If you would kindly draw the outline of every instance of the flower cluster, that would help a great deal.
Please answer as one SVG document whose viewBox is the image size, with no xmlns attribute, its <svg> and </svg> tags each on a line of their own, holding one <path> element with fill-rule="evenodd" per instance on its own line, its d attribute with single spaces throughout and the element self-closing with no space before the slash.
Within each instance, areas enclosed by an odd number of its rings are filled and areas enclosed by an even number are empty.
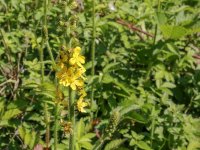
<svg viewBox="0 0 200 150">
<path fill-rule="evenodd" d="M 88 105 L 87 103 L 83 101 L 85 96 L 87 95 L 85 91 L 84 90 L 84 82 L 85 78 L 83 75 L 85 72 L 86 71 L 83 65 L 85 62 L 85 57 L 81 55 L 81 48 L 79 47 L 74 47 L 76 48 L 66 51 L 61 51 L 60 53 L 60 57 L 58 63 L 58 65 L 60 69 L 57 73 L 56 75 L 59 80 L 59 83 L 64 86 L 68 87 L 68 86 L 73 90 L 78 90 L 78 92 L 80 96 L 77 102 L 77 107 L 80 112 L 85 112 L 84 107 L 86 107 Z"/>
</svg>

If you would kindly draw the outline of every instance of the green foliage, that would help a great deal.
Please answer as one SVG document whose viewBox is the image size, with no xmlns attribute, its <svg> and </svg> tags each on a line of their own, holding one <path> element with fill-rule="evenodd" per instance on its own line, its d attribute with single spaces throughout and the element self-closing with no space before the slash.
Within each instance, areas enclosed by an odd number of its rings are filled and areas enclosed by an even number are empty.
<svg viewBox="0 0 200 150">
<path fill-rule="evenodd" d="M 70 41 L 75 45 L 74 34 L 79 40 L 79 44 L 86 58 L 86 71 L 87 83 L 86 90 L 88 94 L 86 101 L 90 104 L 90 94 L 93 83 L 94 87 L 94 107 L 87 109 L 87 113 L 76 114 L 75 139 L 76 150 L 92 149 L 119 150 L 196 150 L 200 149 L 199 143 L 200 139 L 200 67 L 199 63 L 200 55 L 200 41 L 199 37 L 200 29 L 200 1 L 196 0 L 147 0 L 143 1 L 137 0 L 115 0 L 111 1 L 103 0 L 96 0 L 95 11 L 96 32 L 95 43 L 95 76 L 91 77 L 91 64 L 90 53 L 92 45 L 92 0 L 78 0 L 79 4 L 76 9 L 65 0 L 48 0 L 47 13 L 47 26 L 44 27 L 44 13 L 43 2 L 37 0 L 33 1 L 29 0 L 0 0 L 0 119 L 0 149 L 9 149 L 14 150 L 33 149 L 37 144 L 41 144 L 44 149 L 48 145 L 52 150 L 55 139 L 53 131 L 55 127 L 54 120 L 57 116 L 59 121 L 58 130 L 58 149 L 67 150 L 69 134 L 65 133 L 60 120 L 66 121 L 68 117 L 68 105 L 67 101 L 69 96 L 66 88 L 60 88 L 64 98 L 58 98 L 56 94 L 55 67 L 48 52 L 48 45 L 51 49 L 56 62 L 59 57 L 59 52 L 62 48 L 62 44 Z M 75 20 L 70 15 L 72 8 L 77 14 L 78 25 L 71 35 L 69 24 Z M 47 145 L 45 139 L 47 123 L 50 127 L 50 139 Z M 55 118 L 54 106 L 58 99 L 60 100 L 59 113 Z M 44 29 L 48 29 L 48 43 L 44 43 Z M 44 79 L 41 83 L 41 70 L 42 66 L 44 70 Z M 42 62 L 40 56 L 43 49 L 44 60 Z M 44 110 L 45 103 L 49 109 Z M 88 117 L 91 112 L 93 118 Z"/>
<path fill-rule="evenodd" d="M 107 144 L 106 145 L 104 150 L 112 150 L 116 149 L 122 144 L 126 141 L 122 139 L 115 139 L 117 140 L 113 140 Z"/>
</svg>

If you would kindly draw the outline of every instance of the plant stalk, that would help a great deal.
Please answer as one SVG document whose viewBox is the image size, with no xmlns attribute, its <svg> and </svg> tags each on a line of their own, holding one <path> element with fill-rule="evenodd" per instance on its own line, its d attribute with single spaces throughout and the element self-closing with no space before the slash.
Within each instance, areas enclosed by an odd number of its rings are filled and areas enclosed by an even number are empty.
<svg viewBox="0 0 200 150">
<path fill-rule="evenodd" d="M 69 86 L 69 120 L 72 124 L 72 133 L 70 134 L 69 141 L 69 150 L 74 150 L 75 146 L 74 147 L 75 143 L 75 133 L 74 135 L 75 129 L 75 110 L 74 106 L 75 98 L 75 91 L 73 91 Z"/>
<path fill-rule="evenodd" d="M 49 118 L 48 109 L 48 105 L 45 101 L 44 106 L 45 119 L 46 129 L 45 140 L 46 144 L 46 148 L 49 148 L 50 134 Z M 44 31 L 44 37 L 43 35 L 42 43 L 40 51 L 40 55 L 41 67 L 41 74 L 42 78 L 41 76 L 42 84 L 44 81 L 44 52 L 43 47 L 44 49 L 44 44 L 45 44 L 47 40 L 46 38 L 46 34 Z M 43 8 L 44 10 L 43 25 L 45 28 L 47 25 L 47 6 L 48 0 L 44 0 Z"/>
<path fill-rule="evenodd" d="M 57 150 L 58 138 L 58 132 L 57 134 L 58 128 L 58 118 L 59 108 L 59 104 L 58 101 L 55 105 L 55 114 L 54 127 L 54 150 Z"/>
<path fill-rule="evenodd" d="M 94 78 L 95 72 L 95 48 L 96 44 L 95 46 L 96 31 L 95 16 L 95 0 L 93 0 L 92 9 L 92 25 L 93 29 L 92 36 L 92 42 L 91 57 L 92 65 L 91 74 L 92 78 Z M 93 119 L 93 115 L 92 111 L 94 100 L 94 83 L 92 83 L 91 94 L 91 108 L 90 106 L 91 114 L 91 119 Z"/>
</svg>

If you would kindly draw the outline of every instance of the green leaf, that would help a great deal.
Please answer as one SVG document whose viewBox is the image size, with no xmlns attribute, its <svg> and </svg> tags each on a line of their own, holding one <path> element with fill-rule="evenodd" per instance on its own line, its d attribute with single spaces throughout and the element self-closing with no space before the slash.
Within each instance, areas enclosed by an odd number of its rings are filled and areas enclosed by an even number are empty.
<svg viewBox="0 0 200 150">
<path fill-rule="evenodd" d="M 115 139 L 117 140 L 113 140 L 106 145 L 104 150 L 114 150 L 118 148 L 119 146 L 125 142 L 125 139 Z"/>
<path fill-rule="evenodd" d="M 84 132 L 85 125 L 83 121 L 83 119 L 80 119 L 78 123 L 77 124 L 77 135 L 78 141 L 79 141 Z"/>
<path fill-rule="evenodd" d="M 130 112 L 125 115 L 124 116 L 125 120 L 126 118 L 129 119 L 134 120 L 134 121 L 145 124 L 146 123 L 148 122 L 148 119 L 143 116 L 135 111 L 132 111 Z"/>
<path fill-rule="evenodd" d="M 119 69 L 119 62 L 115 62 L 117 63 L 110 63 L 104 67 L 103 72 L 103 73 L 107 73 L 114 70 Z"/>
<path fill-rule="evenodd" d="M 24 143 L 27 145 L 29 145 L 30 141 L 31 143 L 32 137 L 28 130 L 27 129 L 25 135 L 24 139 Z"/>
<path fill-rule="evenodd" d="M 166 83 L 162 84 L 161 88 L 170 88 L 171 89 L 176 87 L 176 85 L 172 83 L 168 82 L 164 82 Z"/>
<path fill-rule="evenodd" d="M 143 141 L 139 141 L 138 143 L 137 141 L 137 146 L 142 149 L 145 150 L 152 150 L 149 146 L 148 144 Z"/>
<path fill-rule="evenodd" d="M 81 143 L 81 147 L 82 147 L 88 150 L 91 150 L 92 148 L 93 147 L 91 143 L 85 141 Z"/>
<path fill-rule="evenodd" d="M 8 120 L 20 114 L 22 112 L 18 109 L 9 109 L 11 110 L 7 110 L 2 117 L 2 120 Z"/>
<path fill-rule="evenodd" d="M 160 29 L 163 34 L 164 38 L 169 39 L 179 39 L 187 35 L 189 30 L 188 30 L 185 28 L 181 26 L 176 26 L 166 25 L 162 25 L 161 24 Z"/>
<path fill-rule="evenodd" d="M 4 109 L 5 105 L 4 107 L 4 101 L 2 100 L 0 100 L 0 119 L 3 114 Z"/>
<path fill-rule="evenodd" d="M 102 82 L 103 83 L 107 84 L 113 82 L 114 79 L 113 78 L 109 73 L 107 73 L 103 75 Z"/>
<path fill-rule="evenodd" d="M 80 138 L 82 139 L 91 139 L 95 137 L 97 135 L 94 133 L 89 133 L 85 134 L 85 135 Z"/>
<path fill-rule="evenodd" d="M 21 138 L 24 139 L 25 138 L 25 134 L 26 134 L 25 128 L 22 127 L 24 126 L 20 126 L 18 129 L 18 132 Z"/>
<path fill-rule="evenodd" d="M 164 12 L 157 12 L 156 14 L 158 23 L 160 24 L 158 25 L 162 25 L 166 23 L 167 22 L 167 18 Z"/>
<path fill-rule="evenodd" d="M 29 146 L 32 150 L 34 146 L 35 146 L 36 140 L 37 135 L 35 131 L 33 131 L 29 134 L 31 134 L 31 141 L 29 142 Z"/>
</svg>

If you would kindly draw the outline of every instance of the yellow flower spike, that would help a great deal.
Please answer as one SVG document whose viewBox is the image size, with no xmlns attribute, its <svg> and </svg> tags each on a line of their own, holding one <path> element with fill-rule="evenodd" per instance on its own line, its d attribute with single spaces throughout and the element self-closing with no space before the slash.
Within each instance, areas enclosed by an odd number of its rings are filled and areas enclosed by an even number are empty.
<svg viewBox="0 0 200 150">
<path fill-rule="evenodd" d="M 81 96 L 77 102 L 77 107 L 78 111 L 82 112 L 86 112 L 86 109 L 85 111 L 84 107 L 88 106 L 88 103 L 84 102 L 83 103 L 83 98 Z"/>
</svg>

